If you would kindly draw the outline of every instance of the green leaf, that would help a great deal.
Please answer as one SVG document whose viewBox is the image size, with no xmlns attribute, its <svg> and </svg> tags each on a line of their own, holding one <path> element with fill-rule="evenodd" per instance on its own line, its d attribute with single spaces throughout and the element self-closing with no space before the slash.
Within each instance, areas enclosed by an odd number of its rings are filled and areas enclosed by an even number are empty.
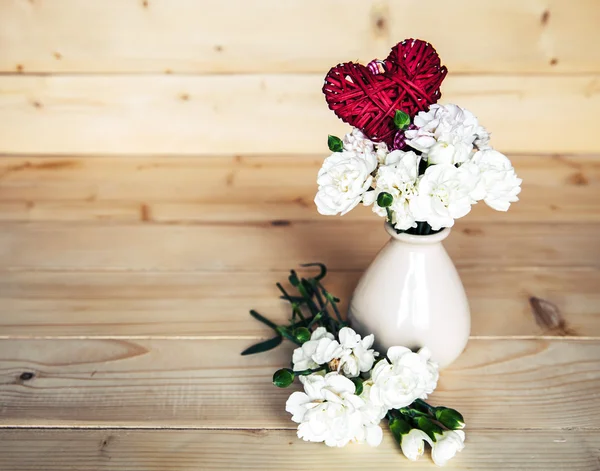
<svg viewBox="0 0 600 471">
<path fill-rule="evenodd" d="M 434 411 L 435 418 L 446 427 L 451 430 L 458 430 L 464 428 L 465 424 L 463 416 L 456 410 L 444 407 L 436 407 Z"/>
<path fill-rule="evenodd" d="M 291 270 L 290 273 L 289 278 L 288 278 L 291 285 L 295 287 L 297 287 L 300 282 L 296 273 L 294 270 Z"/>
<path fill-rule="evenodd" d="M 363 391 L 363 380 L 359 377 L 355 377 L 357 378 L 351 378 L 351 380 L 355 385 L 355 393 L 358 397 Z"/>
<path fill-rule="evenodd" d="M 393 201 L 393 196 L 390 194 L 386 192 L 382 192 L 378 195 L 377 200 L 378 207 L 379 206 L 383 208 L 386 208 L 392 205 Z"/>
<path fill-rule="evenodd" d="M 318 281 L 322 279 L 326 276 L 327 272 L 327 267 L 322 263 L 317 262 L 313 263 L 309 263 L 300 265 L 303 267 L 311 267 L 315 266 L 320 268 L 321 272 L 320 270 L 320 274 L 314 277 L 313 278 Z"/>
<path fill-rule="evenodd" d="M 289 369 L 285 368 L 276 371 L 273 376 L 273 384 L 280 388 L 285 388 L 292 384 L 294 380 L 295 376 L 293 371 Z"/>
<path fill-rule="evenodd" d="M 402 435 L 407 434 L 411 429 L 410 424 L 405 420 L 401 418 L 394 418 L 389 421 L 389 427 L 395 439 L 399 443 L 401 443 Z"/>
<path fill-rule="evenodd" d="M 410 116 L 406 113 L 400 110 L 397 110 L 394 117 L 394 123 L 397 128 L 401 130 L 406 129 L 410 124 Z"/>
<path fill-rule="evenodd" d="M 330 151 L 335 152 L 341 152 L 343 149 L 343 143 L 341 139 L 337 137 L 332 135 L 328 135 L 328 146 Z"/>
<path fill-rule="evenodd" d="M 250 315 L 261 322 L 268 326 L 274 330 L 277 331 L 278 326 L 277 325 L 254 310 L 250 310 Z"/>
<path fill-rule="evenodd" d="M 304 327 L 300 327 L 294 330 L 294 335 L 296 339 L 297 340 L 302 343 L 306 342 L 306 341 L 310 340 L 311 336 L 311 333 L 308 328 Z"/>
<path fill-rule="evenodd" d="M 254 345 L 248 348 L 241 353 L 242 356 L 253 354 L 264 352 L 275 348 L 281 344 L 283 339 L 280 335 L 277 336 L 263 342 Z"/>
<path fill-rule="evenodd" d="M 442 434 L 443 432 L 442 428 L 438 425 L 428 418 L 420 416 L 422 417 L 416 417 L 414 420 L 417 427 L 427 434 L 435 443 L 436 440 L 436 434 Z"/>
</svg>

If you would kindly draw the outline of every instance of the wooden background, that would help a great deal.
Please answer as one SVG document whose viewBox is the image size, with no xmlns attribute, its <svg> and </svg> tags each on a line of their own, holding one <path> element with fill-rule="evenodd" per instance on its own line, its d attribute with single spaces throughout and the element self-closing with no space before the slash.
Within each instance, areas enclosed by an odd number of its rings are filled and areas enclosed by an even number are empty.
<svg viewBox="0 0 600 471">
<path fill-rule="evenodd" d="M 459 469 L 600 470 L 600 148 L 598 113 L 600 106 L 600 2 L 596 0 L 429 0 L 289 0 L 0 0 L 0 470 L 113 470 L 350 469 L 432 468 L 428 458 L 410 465 L 388 436 L 376 451 L 355 445 L 340 451 L 298 441 L 283 406 L 288 393 L 270 386 L 271 372 L 288 361 L 290 346 L 270 354 L 241 358 L 238 352 L 269 333 L 246 314 L 251 307 L 282 321 L 287 315 L 274 287 L 289 268 L 310 260 L 328 263 L 330 290 L 347 299 L 360 274 L 386 239 L 380 220 L 362 208 L 342 219 L 318 216 L 313 204 L 316 173 L 326 153 L 326 136 L 348 130 L 327 108 L 320 91 L 325 72 L 338 62 L 386 57 L 390 46 L 412 35 L 433 42 L 451 73 L 443 85 L 443 102 L 455 102 L 472 110 L 492 132 L 493 145 L 510 156 L 524 181 L 521 201 L 504 215 L 479 206 L 455 227 L 446 245 L 463 278 L 473 310 L 472 338 L 465 354 L 443 375 L 432 401 L 460 408 L 468 423 L 468 447 L 450 466 Z M 528 297 L 537 296 L 557 306 L 554 316 L 535 318 Z"/>
</svg>

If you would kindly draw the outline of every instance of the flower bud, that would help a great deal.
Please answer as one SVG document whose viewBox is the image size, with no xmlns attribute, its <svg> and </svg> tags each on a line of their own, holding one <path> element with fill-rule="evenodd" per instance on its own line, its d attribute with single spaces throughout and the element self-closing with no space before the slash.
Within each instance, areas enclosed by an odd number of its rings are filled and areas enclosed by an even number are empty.
<svg viewBox="0 0 600 471">
<path fill-rule="evenodd" d="M 378 196 L 377 198 L 377 202 L 378 206 L 385 208 L 386 208 L 392 205 L 393 201 L 393 196 L 389 193 L 385 192 L 381 192 Z"/>
<path fill-rule="evenodd" d="M 303 343 L 311 339 L 311 333 L 308 328 L 304 327 L 300 327 L 294 330 L 294 336 L 299 342 Z"/>
<path fill-rule="evenodd" d="M 466 426 L 462 415 L 456 410 L 444 407 L 437 407 L 434 412 L 436 420 L 437 420 L 450 430 L 457 430 L 462 429 Z"/>
<path fill-rule="evenodd" d="M 407 128 L 410 124 L 410 116 L 406 113 L 400 110 L 396 110 L 396 112 L 394 118 L 394 125 L 399 129 L 403 129 Z"/>
<path fill-rule="evenodd" d="M 343 149 L 343 143 L 341 139 L 337 137 L 332 135 L 328 135 L 328 147 L 331 152 L 341 152 Z"/>
<path fill-rule="evenodd" d="M 280 388 L 285 388 L 292 384 L 294 380 L 295 376 L 292 370 L 285 368 L 276 371 L 273 376 L 273 384 Z"/>
</svg>

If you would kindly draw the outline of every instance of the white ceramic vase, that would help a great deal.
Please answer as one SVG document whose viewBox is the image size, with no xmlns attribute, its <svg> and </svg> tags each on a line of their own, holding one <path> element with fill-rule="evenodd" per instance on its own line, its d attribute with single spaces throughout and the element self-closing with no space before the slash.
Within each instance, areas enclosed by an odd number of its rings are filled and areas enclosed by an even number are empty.
<svg viewBox="0 0 600 471">
<path fill-rule="evenodd" d="M 448 228 L 434 234 L 422 236 L 402 233 L 398 234 L 387 222 L 385 227 L 391 238 L 379 253 L 360 279 L 350 302 L 349 317 L 352 327 L 363 335 L 374 333 L 378 350 L 384 353 L 390 346 L 401 345 L 414 349 L 426 346 L 432 351 L 432 358 L 441 368 L 449 365 L 459 356 L 466 346 L 470 331 L 470 314 L 468 302 L 462 283 L 454 265 L 441 243 L 452 231 Z"/>
</svg>

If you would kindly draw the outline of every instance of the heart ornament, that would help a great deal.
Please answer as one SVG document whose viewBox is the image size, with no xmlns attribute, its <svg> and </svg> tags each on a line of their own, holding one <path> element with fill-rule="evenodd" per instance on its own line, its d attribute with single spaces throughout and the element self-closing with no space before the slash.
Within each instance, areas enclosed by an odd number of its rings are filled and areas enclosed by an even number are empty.
<svg viewBox="0 0 600 471">
<path fill-rule="evenodd" d="M 429 43 L 416 39 L 407 39 L 394 46 L 386 59 L 381 64 L 383 69 L 380 73 L 377 67 L 368 67 L 351 62 L 341 64 L 334 67 L 326 75 L 323 90 L 329 108 L 343 121 L 359 129 L 370 139 L 377 142 L 384 142 L 391 146 L 397 131 L 393 121 L 396 110 L 400 110 L 406 113 L 412 118 L 420 111 L 426 110 L 441 97 L 440 86 L 447 73 L 447 68 L 443 66 L 435 49 Z"/>
</svg>

